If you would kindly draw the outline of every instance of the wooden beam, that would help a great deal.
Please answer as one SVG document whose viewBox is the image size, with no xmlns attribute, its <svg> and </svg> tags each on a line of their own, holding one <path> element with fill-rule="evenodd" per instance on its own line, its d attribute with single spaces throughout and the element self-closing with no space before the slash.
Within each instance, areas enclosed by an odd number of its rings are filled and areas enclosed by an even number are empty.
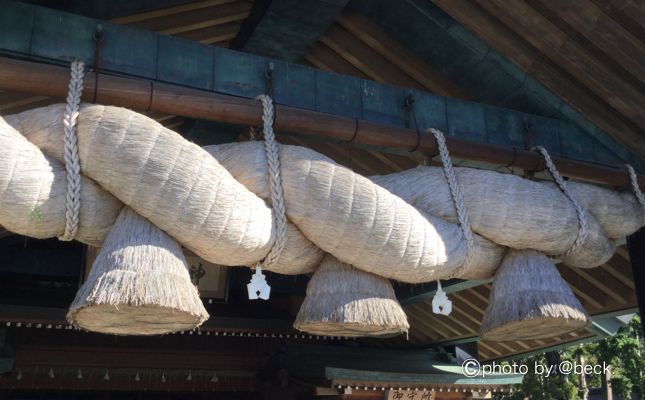
<svg viewBox="0 0 645 400">
<path fill-rule="evenodd" d="M 68 324 L 65 317 L 67 313 L 67 309 L 62 308 L 42 307 L 35 307 L 19 305 L 5 304 L 0 304 L 0 321 L 8 323 L 8 326 L 20 323 L 21 325 L 32 324 L 39 327 L 55 328 L 57 326 L 67 326 Z M 280 319 L 237 318 L 229 317 L 211 316 L 200 328 L 201 331 L 238 332 L 245 332 L 279 334 L 293 333 L 292 321 Z"/>
<path fill-rule="evenodd" d="M 631 268 L 628 262 L 625 262 L 629 268 L 622 271 L 618 263 L 620 262 L 618 258 L 620 256 L 615 256 L 611 260 L 602 266 L 601 267 L 603 270 L 610 274 L 628 288 L 633 291 L 635 288 L 634 282 L 631 273 Z M 622 257 L 619 258 L 622 259 Z"/>
<path fill-rule="evenodd" d="M 232 22 L 205 28 L 184 32 L 176 35 L 179 37 L 205 44 L 213 44 L 218 42 L 222 42 L 233 39 L 237 35 L 240 28 L 240 23 L 236 22 Z"/>
<path fill-rule="evenodd" d="M 110 21 L 119 24 L 135 24 L 144 21 L 179 14 L 184 12 L 197 10 L 233 2 L 237 1 L 239 0 L 205 0 L 203 1 L 197 1 L 177 6 L 160 9 L 142 13 L 139 13 L 113 19 Z"/>
<path fill-rule="evenodd" d="M 373 49 L 365 45 L 357 38 L 342 27 L 334 23 L 320 39 L 321 42 L 332 49 L 355 67 L 363 72 L 370 78 L 376 81 L 414 89 L 424 89 L 422 85 L 393 64 Z"/>
<path fill-rule="evenodd" d="M 251 9 L 251 4 L 247 2 L 239 1 L 238 2 L 226 3 L 182 12 L 162 17 L 138 21 L 130 24 L 134 26 L 168 35 L 175 35 L 181 33 L 214 26 L 236 21 L 241 21 L 247 17 Z"/>
<path fill-rule="evenodd" d="M 252 36 L 258 25 L 262 20 L 273 0 L 254 0 L 251 10 L 247 18 L 242 22 L 241 27 L 236 36 L 231 41 L 230 48 L 236 50 L 241 50 Z"/>
<path fill-rule="evenodd" d="M 645 330 L 645 303 L 645 228 L 641 228 L 640 230 L 627 238 L 629 252 L 636 291 L 643 329 Z"/>
<path fill-rule="evenodd" d="M 512 151 L 517 139 L 522 137 L 523 121 L 532 121 L 535 132 L 543 130 L 557 141 L 560 135 L 576 129 L 571 123 L 434 95 L 429 93 L 384 85 L 369 81 L 313 70 L 309 68 L 195 43 L 146 31 L 77 16 L 18 2 L 8 2 L 3 10 L 8 22 L 0 32 L 0 50 L 26 57 L 66 64 L 72 58 L 79 58 L 92 65 L 95 53 L 93 37 L 99 22 L 107 34 L 101 52 L 101 71 L 141 77 L 185 86 L 187 91 L 180 93 L 174 89 L 165 93 L 173 97 L 162 100 L 161 85 L 155 84 L 154 104 L 150 103 L 150 82 L 140 82 L 134 85 L 143 90 L 122 106 L 138 104 L 144 111 L 150 107 L 177 106 L 176 96 L 192 96 L 190 88 L 202 89 L 203 101 L 213 101 L 208 91 L 251 99 L 266 90 L 265 71 L 273 62 L 275 98 L 277 103 L 296 108 L 343 117 L 330 126 L 311 127 L 312 122 L 299 113 L 289 124 L 299 121 L 311 133 L 313 129 L 324 135 L 327 127 L 333 128 L 336 140 L 349 140 L 354 137 L 356 117 L 376 124 L 369 127 L 371 145 L 379 146 L 396 141 L 398 149 L 404 153 L 416 146 L 418 134 L 413 130 L 396 131 L 405 124 L 403 105 L 408 94 L 414 94 L 417 120 L 422 128 L 432 126 L 446 131 L 450 136 L 488 145 L 483 147 L 468 145 L 462 149 L 464 159 L 478 154 L 478 160 L 505 165 L 515 161 L 514 165 L 529 169 L 539 168 L 542 162 L 534 153 Z M 601 161 L 592 142 L 582 153 L 585 159 Z M 617 170 L 606 183 L 622 185 L 628 183 L 624 174 Z M 433 139 L 423 137 L 419 150 L 434 152 Z M 361 123 L 355 142 L 365 145 L 366 124 Z M 184 113 L 205 115 L 206 110 L 199 110 L 192 101 L 190 107 L 183 107 Z M 593 179 L 604 174 L 597 171 L 577 178 Z M 217 112 L 210 118 L 222 118 L 231 113 L 228 108 L 225 113 Z M 249 119 L 238 116 L 235 123 L 249 124 Z M 553 148 L 552 154 L 557 157 L 565 149 Z M 98 95 L 105 101 L 117 93 Z M 47 89 L 39 88 L 36 93 L 42 96 Z M 562 164 L 566 175 L 572 170 Z M 257 106 L 248 112 L 260 110 Z M 26 81 L 21 87 L 29 87 Z"/>
<path fill-rule="evenodd" d="M 94 96 L 96 73 L 87 73 L 83 100 L 96 98 L 98 103 L 119 105 L 130 108 L 238 124 L 260 125 L 261 121 L 261 106 L 257 101 L 160 83 L 154 81 L 112 76 L 102 74 L 96 87 L 98 93 Z M 276 129 L 294 133 L 325 137 L 333 140 L 352 141 L 358 144 L 399 149 L 405 151 L 417 147 L 421 152 L 436 153 L 436 142 L 427 135 L 419 137 L 415 130 L 379 124 L 368 121 L 287 106 L 276 105 Z M 68 72 L 67 68 L 0 58 L 0 89 L 30 92 L 61 97 L 67 93 Z M 448 137 L 446 141 L 453 155 L 460 158 L 500 164 L 512 164 L 532 170 L 540 169 L 543 163 L 539 155 L 533 152 L 515 150 Z M 562 175 L 615 186 L 627 186 L 630 182 L 624 171 L 561 158 L 552 157 Z M 637 179 L 645 187 L 645 175 Z"/>
<path fill-rule="evenodd" d="M 363 72 L 326 45 L 320 42 L 317 42 L 312 46 L 304 57 L 304 59 L 308 61 L 317 68 L 329 72 L 333 72 L 341 74 L 354 76 L 359 78 L 368 79 L 370 78 Z"/>
<path fill-rule="evenodd" d="M 634 36 L 620 24 L 606 14 L 597 6 L 588 0 L 557 0 L 553 1 L 533 0 L 529 3 L 548 19 L 553 22 L 569 36 L 585 47 L 588 51 L 593 53 L 596 59 L 603 59 L 607 62 L 611 62 L 610 66 L 627 79 L 631 79 L 645 83 L 645 65 L 640 61 L 645 59 L 645 44 L 642 39 Z"/>
<path fill-rule="evenodd" d="M 530 4 L 523 0 L 516 0 L 510 4 L 503 0 L 476 0 L 479 4 L 490 12 L 525 39 L 545 56 L 549 58 L 582 84 L 593 93 L 600 97 L 623 115 L 634 121 L 641 126 L 645 125 L 645 117 L 639 105 L 645 103 L 645 94 L 618 77 L 602 60 L 597 59 L 568 36 L 557 26 L 534 9 Z"/>
</svg>

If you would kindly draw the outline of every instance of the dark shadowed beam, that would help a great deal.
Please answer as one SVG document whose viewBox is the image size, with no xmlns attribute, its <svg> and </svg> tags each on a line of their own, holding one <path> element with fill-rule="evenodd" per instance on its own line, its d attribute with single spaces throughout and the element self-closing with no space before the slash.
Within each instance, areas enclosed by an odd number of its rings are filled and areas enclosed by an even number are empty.
<svg viewBox="0 0 645 400">
<path fill-rule="evenodd" d="M 641 228 L 640 230 L 627 238 L 627 240 L 632 268 L 632 270 L 641 318 L 641 322 L 645 331 L 645 228 Z"/>
<path fill-rule="evenodd" d="M 23 326 L 32 325 L 36 327 L 60 329 L 67 326 L 66 315 L 68 310 L 64 308 L 42 307 L 36 307 L 8 304 L 0 304 L 0 321 L 6 324 L 6 326 Z M 213 331 L 220 332 L 266 332 L 274 334 L 284 334 L 293 332 L 292 320 L 283 319 L 259 318 L 244 318 L 215 316 L 211 316 L 199 329 L 203 332 Z"/>
<path fill-rule="evenodd" d="M 348 0 L 256 0 L 253 10 L 236 38 L 231 42 L 231 48 L 259 55 L 296 63 L 301 60 L 309 47 L 315 43 L 331 25 L 348 2 Z"/>
</svg>

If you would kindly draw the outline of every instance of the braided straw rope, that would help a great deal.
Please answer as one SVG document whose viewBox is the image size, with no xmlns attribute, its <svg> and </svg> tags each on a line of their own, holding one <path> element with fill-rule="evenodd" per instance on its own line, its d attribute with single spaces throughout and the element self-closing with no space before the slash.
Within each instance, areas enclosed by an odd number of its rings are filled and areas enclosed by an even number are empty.
<svg viewBox="0 0 645 400">
<path fill-rule="evenodd" d="M 284 249 L 286 240 L 286 210 L 280 170 L 280 163 L 279 146 L 275 139 L 275 134 L 273 130 L 274 114 L 274 108 L 272 100 L 268 95 L 260 95 L 255 98 L 262 103 L 263 109 L 263 128 L 265 151 L 268 163 L 271 201 L 276 221 L 276 239 L 270 251 L 262 262 L 258 263 L 261 268 L 266 269 L 271 266 L 277 261 Z"/>
<path fill-rule="evenodd" d="M 64 159 L 66 171 L 67 184 L 66 205 L 66 222 L 64 234 L 58 238 L 63 241 L 70 241 L 74 239 L 78 230 L 79 221 L 80 199 L 81 180 L 80 171 L 80 161 L 78 153 L 78 142 L 76 128 L 80 102 L 83 89 L 84 69 L 84 62 L 76 60 L 71 63 L 71 75 L 68 90 L 67 102 L 63 120 L 64 130 Z"/>
<path fill-rule="evenodd" d="M 640 205 L 645 209 L 645 197 L 638 185 L 636 172 L 632 166 L 628 164 L 624 165 L 627 169 L 629 174 L 632 190 Z"/>
<path fill-rule="evenodd" d="M 456 275 L 459 275 L 464 268 L 469 262 L 475 246 L 474 239 L 468 215 L 463 197 L 454 169 L 453 165 L 446 143 L 444 134 L 440 130 L 433 128 L 428 129 L 434 136 L 437 142 L 444 173 L 449 186 L 454 206 L 456 210 L 458 221 L 463 233 L 467 248 L 465 259 L 463 264 L 457 271 Z"/>
<path fill-rule="evenodd" d="M 567 256 L 577 251 L 582 245 L 589 233 L 587 226 L 587 219 L 583 209 L 568 189 L 565 181 L 559 173 L 548 152 L 543 146 L 537 146 L 533 149 L 538 151 L 542 156 L 546 164 L 548 171 L 560 189 L 569 200 L 574 208 L 578 217 L 579 227 L 577 236 L 571 247 L 560 256 Z"/>
</svg>

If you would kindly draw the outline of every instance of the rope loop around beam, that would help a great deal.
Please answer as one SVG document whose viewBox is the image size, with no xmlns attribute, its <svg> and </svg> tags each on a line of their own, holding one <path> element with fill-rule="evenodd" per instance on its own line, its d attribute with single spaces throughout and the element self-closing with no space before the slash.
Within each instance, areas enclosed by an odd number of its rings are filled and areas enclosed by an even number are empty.
<svg viewBox="0 0 645 400">
<path fill-rule="evenodd" d="M 450 191 L 456 211 L 459 224 L 463 233 L 467 248 L 465 260 L 461 268 L 459 268 L 457 274 L 469 263 L 475 246 L 473 233 L 471 227 L 465 203 L 448 149 L 446 143 L 445 136 L 442 131 L 431 127 L 429 130 L 434 136 L 436 140 L 445 176 L 449 186 Z"/>
<path fill-rule="evenodd" d="M 541 154 L 545 162 L 547 168 L 550 174 L 560 189 L 571 203 L 575 210 L 578 218 L 579 226 L 577 237 L 572 245 L 562 256 L 567 256 L 577 251 L 582 245 L 588 235 L 587 220 L 584 211 L 582 207 L 568 189 L 565 181 L 560 174 L 557 168 L 551 158 L 547 150 L 542 146 L 536 146 L 532 149 L 540 154 Z"/>
<path fill-rule="evenodd" d="M 645 209 L 645 196 L 639 187 L 637 180 L 637 175 L 633 167 L 629 164 L 624 164 L 629 174 L 630 182 L 632 190 L 640 205 Z"/>
<path fill-rule="evenodd" d="M 64 159 L 66 171 L 67 184 L 66 205 L 66 219 L 65 230 L 62 236 L 58 239 L 62 241 L 70 241 L 74 239 L 78 230 L 79 219 L 80 201 L 81 178 L 80 171 L 80 161 L 78 153 L 78 143 L 76 127 L 81 97 L 83 91 L 84 69 L 84 62 L 76 60 L 71 63 L 71 74 L 68 89 L 67 102 L 63 120 L 64 130 Z"/>
<path fill-rule="evenodd" d="M 275 134 L 273 129 L 274 117 L 274 107 L 273 102 L 270 96 L 265 94 L 255 97 L 262 103 L 263 109 L 263 128 L 265 152 L 267 158 L 269 175 L 271 201 L 273 209 L 276 226 L 276 239 L 270 251 L 262 262 L 257 264 L 263 269 L 267 269 L 277 261 L 284 249 L 286 238 L 286 210 L 280 168 L 280 163 L 279 146 L 275 138 Z"/>
</svg>

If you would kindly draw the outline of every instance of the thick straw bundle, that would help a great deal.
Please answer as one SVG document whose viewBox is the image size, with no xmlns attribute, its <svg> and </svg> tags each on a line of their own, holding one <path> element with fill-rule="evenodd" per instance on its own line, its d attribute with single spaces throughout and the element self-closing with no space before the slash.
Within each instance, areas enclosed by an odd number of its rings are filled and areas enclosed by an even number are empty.
<svg viewBox="0 0 645 400">
<path fill-rule="evenodd" d="M 577 237 L 579 226 L 578 218 L 572 205 L 555 185 L 539 183 L 508 174 L 464 168 L 456 169 L 473 231 L 501 245 L 519 249 L 535 249 L 551 255 L 561 255 L 569 249 Z M 570 183 L 568 187 L 578 202 L 587 209 L 588 236 L 578 251 L 562 260 L 571 265 L 584 268 L 601 265 L 612 256 L 615 247 L 605 232 L 612 233 L 612 240 L 632 233 L 643 224 L 643 212 L 632 198 L 618 193 L 588 185 Z M 376 182 L 399 196 L 422 211 L 452 222 L 457 220 L 449 189 L 442 170 L 436 167 L 420 167 L 398 173 L 371 178 Z M 602 225 L 595 219 L 596 214 L 601 216 Z"/>
<path fill-rule="evenodd" d="M 557 336 L 585 327 L 589 321 L 588 315 L 567 284 L 561 277 L 552 261 L 542 253 L 531 250 L 509 250 L 495 276 L 489 302 L 480 329 L 480 335 L 484 340 L 503 341 L 535 339 Z"/>
<path fill-rule="evenodd" d="M 147 117 L 126 109 L 91 105 L 81 107 L 77 124 L 78 146 L 82 174 L 90 177 L 130 207 L 199 255 L 210 261 L 226 265 L 242 265 L 254 263 L 266 256 L 274 241 L 275 231 L 270 209 L 264 202 L 241 185 L 215 160 L 198 146 L 191 143 Z M 30 110 L 7 119 L 44 152 L 60 160 L 63 154 L 63 117 L 64 105 L 54 105 L 35 110 Z"/>
<path fill-rule="evenodd" d="M 65 168 L 60 162 L 44 155 L 36 146 L 29 142 L 17 131 L 0 118 L 0 224 L 10 231 L 32 237 L 39 238 L 59 237 L 65 230 L 65 200 L 67 192 Z M 113 196 L 85 177 L 81 177 L 81 199 L 77 240 L 91 245 L 100 246 L 123 205 Z"/>
<path fill-rule="evenodd" d="M 296 329 L 312 334 L 349 337 L 366 336 L 389 336 L 409 331 L 409 326 L 406 316 L 395 296 L 391 283 L 386 279 L 359 270 L 346 263 L 342 263 L 331 255 L 327 255 L 323 260 L 311 279 L 307 287 L 307 294 L 294 323 Z"/>
<path fill-rule="evenodd" d="M 126 204 L 208 261 L 225 265 L 248 265 L 263 259 L 274 241 L 275 231 L 271 211 L 264 202 L 241 185 L 208 153 L 147 117 L 121 108 L 91 105 L 82 107 L 78 119 L 79 154 L 83 173 L 91 177 Z M 316 245 L 341 259 L 367 271 L 408 282 L 420 282 L 453 277 L 465 259 L 465 244 L 459 227 L 437 219 L 430 222 L 410 205 L 361 176 L 308 149 L 282 146 L 281 155 L 283 185 L 289 219 Z M 57 105 L 22 113 L 10 119 L 12 124 L 19 126 L 28 139 L 58 158 L 62 153 L 62 106 Z"/>
<path fill-rule="evenodd" d="M 356 267 L 381 276 L 409 282 L 420 282 L 457 277 L 468 279 L 489 277 L 498 266 L 505 246 L 536 249 L 558 256 L 569 248 L 578 235 L 578 217 L 558 189 L 516 177 L 487 171 L 457 169 L 473 229 L 477 234 L 470 265 L 463 266 L 467 251 L 462 232 L 456 221 L 453 203 L 442 170 L 434 168 L 421 168 L 374 179 L 381 187 L 310 150 L 291 146 L 281 146 L 282 175 L 288 218 L 287 247 L 274 271 L 284 273 L 309 273 L 320 259 L 323 250 Z M 275 231 L 270 209 L 262 199 L 267 197 L 267 166 L 262 143 L 236 144 L 208 149 L 221 164 L 201 149 L 144 116 L 116 107 L 83 106 L 78 119 L 79 150 L 82 172 L 193 251 L 209 261 L 225 265 L 252 265 L 264 258 L 274 241 Z M 582 267 L 598 265 L 611 256 L 613 248 L 604 231 L 605 226 L 612 235 L 631 233 L 644 222 L 642 211 L 627 197 L 581 185 L 579 202 L 588 207 L 588 235 L 579 251 L 564 260 L 570 264 Z M 62 105 L 56 105 L 7 117 L 8 121 L 49 156 L 62 159 Z M 101 209 L 116 215 L 119 207 L 109 204 Z M 12 165 L 0 162 L 0 174 L 12 170 Z M 23 224 L 21 233 L 31 235 L 29 224 Z M 15 218 L 13 212 L 0 220 L 11 229 L 4 219 Z M 26 192 L 23 197 L 37 197 L 37 193 Z M 52 201 L 61 202 L 61 196 L 54 196 Z"/>
<path fill-rule="evenodd" d="M 356 231 L 362 227 L 365 231 L 371 220 L 363 220 L 363 225 L 351 226 L 344 233 L 344 241 L 338 238 L 325 236 L 320 224 L 334 226 L 333 220 L 346 217 L 355 210 L 365 209 L 367 214 L 373 206 L 369 202 L 387 201 L 394 197 L 372 185 L 365 185 L 365 189 L 372 190 L 383 197 L 365 199 L 353 205 L 354 196 L 335 196 L 331 191 L 331 182 L 338 186 L 335 190 L 358 193 L 358 188 L 341 187 L 343 180 L 353 180 L 356 175 L 325 157 L 310 150 L 292 146 L 282 145 L 281 150 L 283 180 L 287 199 L 296 203 L 288 206 L 287 213 L 311 240 L 343 261 L 352 263 L 340 255 L 336 242 L 341 242 L 345 247 L 344 254 L 351 254 L 350 246 L 366 234 Z M 421 212 L 422 216 L 434 227 L 436 233 L 430 239 L 435 241 L 435 260 L 418 266 L 432 269 L 419 268 L 412 271 L 394 270 L 382 260 L 379 262 L 373 258 L 386 257 L 395 262 L 396 254 L 388 254 L 382 249 L 375 248 L 379 242 L 364 251 L 372 253 L 372 265 L 363 259 L 353 261 L 355 267 L 382 276 L 403 281 L 418 282 L 432 275 L 436 280 L 457 277 L 467 279 L 483 279 L 491 277 L 501 261 L 505 250 L 501 247 L 479 235 L 475 235 L 475 244 L 470 262 L 461 269 L 467 252 L 461 227 Z M 258 142 L 245 142 L 205 147 L 236 179 L 261 198 L 268 198 L 269 192 L 267 171 L 263 166 L 267 163 L 262 144 Z M 382 219 L 375 219 L 374 223 L 394 217 L 390 213 L 382 215 Z M 312 205 L 316 204 L 316 214 L 308 211 Z M 318 160 L 315 166 L 309 164 L 310 160 Z M 300 198 L 307 199 L 307 202 L 296 202 Z M 333 204 L 340 200 L 347 204 Z M 322 219 L 317 213 L 325 215 Z"/>
<path fill-rule="evenodd" d="M 93 265 L 87 281 L 80 288 L 67 316 L 69 322 L 86 330 L 115 334 L 142 335 L 154 335 L 193 329 L 207 319 L 208 315 L 190 278 L 186 260 L 179 245 L 170 237 L 128 207 L 124 207 L 108 235 Z"/>
</svg>

